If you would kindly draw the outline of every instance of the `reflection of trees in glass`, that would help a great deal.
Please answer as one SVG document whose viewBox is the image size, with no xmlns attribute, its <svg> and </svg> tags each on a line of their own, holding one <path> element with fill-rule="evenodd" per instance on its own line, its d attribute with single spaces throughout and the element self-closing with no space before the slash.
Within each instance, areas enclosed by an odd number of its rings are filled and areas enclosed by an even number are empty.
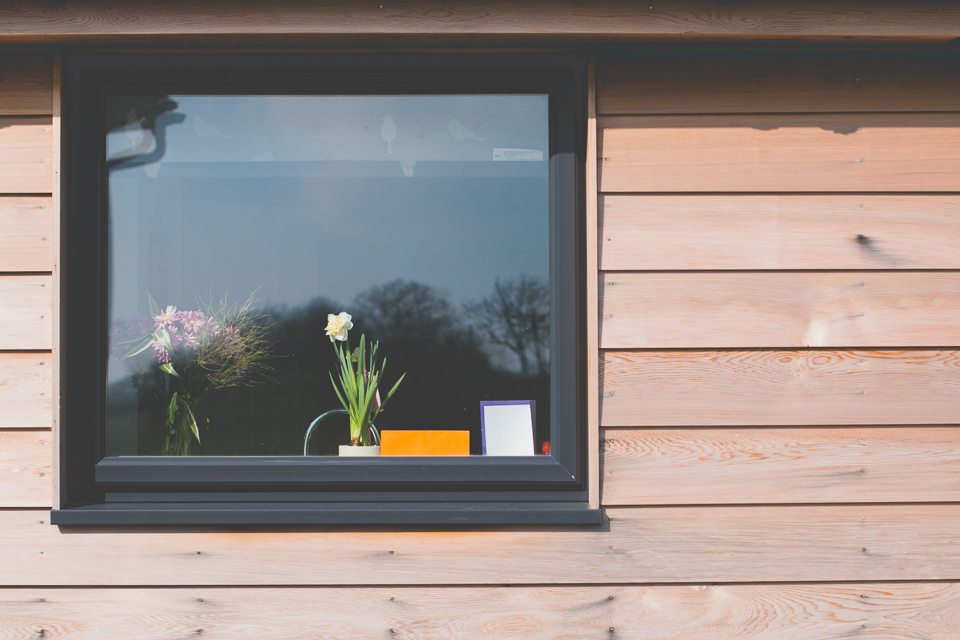
<svg viewBox="0 0 960 640">
<path fill-rule="evenodd" d="M 550 289 L 544 281 L 527 275 L 521 275 L 516 278 L 495 281 L 494 290 L 489 296 L 477 302 L 464 304 L 465 311 L 480 331 L 491 343 L 506 348 L 516 356 L 519 361 L 521 373 L 544 375 L 549 372 L 550 304 Z M 531 370 L 531 360 L 536 364 L 535 371 Z"/>
<path fill-rule="evenodd" d="M 201 444 L 191 448 L 192 455 L 299 455 L 307 425 L 321 413 L 340 406 L 328 379 L 337 366 L 328 338 L 323 333 L 328 314 L 346 310 L 353 315 L 355 330 L 381 342 L 381 351 L 388 360 L 388 383 L 406 371 L 407 377 L 376 425 L 382 429 L 470 429 L 472 453 L 481 453 L 479 400 L 537 400 L 537 445 L 550 437 L 550 383 L 548 365 L 549 297 L 546 285 L 530 277 L 498 282 L 490 296 L 473 306 L 511 312 L 513 321 L 523 309 L 533 318 L 513 329 L 530 348 L 526 353 L 528 372 L 522 374 L 513 367 L 495 367 L 478 332 L 487 330 L 472 315 L 475 325 L 465 322 L 464 311 L 440 290 L 420 282 L 396 280 L 361 291 L 350 306 L 321 297 L 301 306 L 262 309 L 276 357 L 272 362 L 271 383 L 248 388 L 221 390 L 204 398 L 203 414 L 210 417 Z M 137 418 L 121 403 L 132 389 L 129 379 L 111 384 L 109 413 L 120 429 L 137 431 Z M 348 441 L 347 420 L 334 421 L 313 438 L 314 454 L 335 455 L 337 445 Z M 140 425 L 139 454 L 157 455 L 161 444 Z M 483 304 L 501 295 L 501 307 Z M 500 319 L 490 317 L 489 327 L 495 328 Z"/>
<path fill-rule="evenodd" d="M 425 342 L 442 340 L 459 327 L 456 312 L 443 293 L 428 285 L 412 281 L 397 280 L 381 285 L 374 286 L 357 296 L 351 312 L 367 331 L 377 336 L 379 340 Z"/>
</svg>

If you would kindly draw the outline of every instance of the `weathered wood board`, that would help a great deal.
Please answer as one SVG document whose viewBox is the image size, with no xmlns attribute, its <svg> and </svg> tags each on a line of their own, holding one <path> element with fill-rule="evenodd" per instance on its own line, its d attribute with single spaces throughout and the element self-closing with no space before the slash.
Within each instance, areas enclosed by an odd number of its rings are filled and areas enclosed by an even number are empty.
<svg viewBox="0 0 960 640">
<path fill-rule="evenodd" d="M 0 350 L 48 350 L 52 348 L 53 338 L 52 309 L 53 300 L 51 275 L 0 275 Z"/>
<path fill-rule="evenodd" d="M 52 93 L 53 59 L 49 54 L 13 55 L 6 53 L 0 54 L 0 115 L 46 115 L 52 113 Z"/>
<path fill-rule="evenodd" d="M 844 269 L 960 269 L 960 196 L 952 195 L 701 195 L 605 195 L 600 198 L 601 229 L 599 234 L 600 268 L 605 270 Z"/>
<path fill-rule="evenodd" d="M 629 348 L 758 348 L 781 347 L 870 347 L 878 345 L 913 347 L 960 345 L 960 272 L 894 272 L 835 272 L 601 273 L 601 347 L 606 349 Z"/>
<path fill-rule="evenodd" d="M 52 424 L 52 401 L 51 384 L 52 368 L 50 353 L 0 353 L 0 429 L 35 429 L 50 428 Z"/>
<path fill-rule="evenodd" d="M 53 184 L 52 175 L 53 166 L 52 129 L 52 117 L 0 117 L 0 194 L 28 194 L 51 193 Z"/>
<path fill-rule="evenodd" d="M 851 637 L 868 637 L 874 640 L 900 640 L 904 638 L 950 638 L 960 624 L 957 606 L 960 588 L 957 584 L 876 583 L 870 584 L 671 586 L 376 588 L 296 588 L 68 589 L 7 589 L 0 591 L 0 639 L 46 637 L 67 640 L 127 640 L 131 638 L 175 638 L 192 636 L 219 639 L 414 638 L 443 638 L 448 640 L 618 638 L 645 640 L 738 640 L 751 637 L 760 640 L 846 640 Z"/>
<path fill-rule="evenodd" d="M 956 191 L 960 182 L 960 114 L 857 114 L 673 116 L 608 116 L 598 118 L 601 192 L 763 192 Z"/>
<path fill-rule="evenodd" d="M 0 272 L 15 272 L 19 271 L 34 272 L 51 271 L 53 263 L 53 214 L 52 199 L 48 197 L 30 197 L 0 196 Z"/>
<path fill-rule="evenodd" d="M 776 506 L 606 508 L 609 524 L 596 527 L 490 527 L 479 530 L 328 529 L 315 531 L 145 529 L 141 527 L 51 527 L 48 511 L 14 510 L 0 512 L 4 543 L 0 548 L 0 584 L 16 586 L 53 585 L 383 585 L 528 584 L 776 582 L 891 580 L 960 580 L 960 555 L 948 552 L 960 543 L 960 505 Z"/>
<path fill-rule="evenodd" d="M 951 51 L 881 50 L 768 50 L 759 55 L 756 50 L 725 50 L 713 48 L 688 50 L 652 49 L 630 52 L 609 52 L 598 59 L 598 112 L 602 115 L 760 113 L 775 113 L 933 111 L 957 111 L 960 103 L 960 55 Z"/>
<path fill-rule="evenodd" d="M 913 38 L 915 42 L 941 42 L 960 36 L 960 11 L 952 3 L 917 0 L 908 4 L 875 2 L 868 6 L 857 0 L 779 0 L 733 4 L 720 0 L 679 0 L 651 5 L 629 0 L 604 0 L 585 3 L 574 0 L 535 0 L 519 3 L 508 0 L 480 0 L 451 5 L 409 0 L 395 4 L 360 4 L 347 0 L 335 0 L 319 3 L 309 0 L 280 0 L 269 5 L 239 4 L 230 0 L 212 0 L 202 3 L 174 0 L 165 2 L 100 5 L 66 4 L 51 12 L 44 4 L 14 5 L 0 12 L 1 33 L 11 43 L 90 42 L 157 41 L 156 36 L 193 36 L 188 42 L 222 42 L 218 35 L 249 36 L 237 42 L 250 44 L 250 36 L 287 35 L 283 42 L 295 43 L 310 35 L 327 36 L 318 42 L 328 43 L 376 35 L 381 46 L 388 35 L 417 43 L 441 41 L 466 42 L 477 39 L 511 42 L 519 40 L 547 41 L 594 40 L 635 42 L 638 36 L 669 38 L 720 38 L 728 40 L 825 38 L 845 42 L 848 37 L 874 38 L 887 43 L 892 39 Z"/>
<path fill-rule="evenodd" d="M 689 351 L 603 352 L 601 372 L 601 426 L 776 426 L 956 424 L 960 415 L 960 350 L 824 351 L 819 350 Z"/>
<path fill-rule="evenodd" d="M 4 431 L 0 430 L 0 508 L 19 507 L 50 507 L 52 498 L 52 468 L 53 457 L 51 432 L 47 430 L 30 430 Z"/>
<path fill-rule="evenodd" d="M 946 427 L 834 428 L 615 429 L 604 429 L 602 502 L 607 505 L 849 503 L 916 502 L 956 502 L 960 493 L 960 425 Z"/>
</svg>

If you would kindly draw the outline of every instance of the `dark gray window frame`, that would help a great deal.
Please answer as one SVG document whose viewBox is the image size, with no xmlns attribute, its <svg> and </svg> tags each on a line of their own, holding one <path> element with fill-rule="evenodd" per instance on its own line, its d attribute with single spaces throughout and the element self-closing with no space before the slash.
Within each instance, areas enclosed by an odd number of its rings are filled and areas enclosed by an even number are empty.
<svg viewBox="0 0 960 640">
<path fill-rule="evenodd" d="M 53 512 L 51 524 L 497 524 L 600 523 L 600 512 L 587 506 L 585 235 L 586 66 L 584 56 L 575 54 L 447 55 L 122 55 L 94 54 L 66 57 L 65 116 L 68 215 L 63 218 L 61 373 L 61 508 Z M 118 86 L 181 91 L 203 86 L 205 92 L 316 93 L 327 87 L 373 93 L 404 86 L 409 93 L 549 92 L 550 96 L 550 174 L 552 339 L 551 350 L 552 455 L 532 458 L 402 458 L 376 461 L 325 457 L 213 458 L 105 458 L 105 453 L 106 251 L 104 140 L 102 105 L 107 91 Z"/>
</svg>

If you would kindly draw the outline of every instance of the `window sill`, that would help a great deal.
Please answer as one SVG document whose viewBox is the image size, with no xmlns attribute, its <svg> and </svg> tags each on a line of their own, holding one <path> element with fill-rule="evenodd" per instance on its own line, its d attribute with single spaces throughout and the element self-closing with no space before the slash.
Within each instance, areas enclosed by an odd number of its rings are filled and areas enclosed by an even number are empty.
<svg viewBox="0 0 960 640">
<path fill-rule="evenodd" d="M 589 509 L 587 503 L 484 503 L 473 505 L 458 503 L 368 503 L 360 504 L 326 503 L 108 503 L 52 511 L 50 521 L 52 525 L 371 525 L 551 525 L 555 524 L 598 525 L 602 523 L 601 509 Z"/>
</svg>

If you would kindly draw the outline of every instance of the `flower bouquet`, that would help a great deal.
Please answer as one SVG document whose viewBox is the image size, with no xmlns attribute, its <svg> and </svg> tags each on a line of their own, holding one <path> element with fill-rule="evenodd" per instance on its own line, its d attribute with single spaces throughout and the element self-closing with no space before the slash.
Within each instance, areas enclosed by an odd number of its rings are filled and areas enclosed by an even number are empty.
<svg viewBox="0 0 960 640">
<path fill-rule="evenodd" d="M 111 356 L 122 358 L 138 391 L 140 413 L 152 411 L 161 415 L 162 440 L 161 455 L 188 455 L 191 441 L 201 439 L 195 408 L 210 390 L 253 384 L 256 377 L 269 369 L 266 362 L 269 357 L 268 329 L 253 312 L 253 297 L 240 307 L 228 305 L 225 298 L 216 307 L 207 304 L 206 311 L 180 311 L 173 305 L 162 309 L 148 293 L 151 318 L 139 315 L 113 322 Z"/>
<path fill-rule="evenodd" d="M 386 357 L 378 368 L 377 360 L 378 342 L 373 343 L 368 351 L 364 334 L 360 337 L 359 346 L 351 353 L 349 349 L 348 331 L 353 328 L 352 316 L 343 311 L 339 315 L 329 314 L 325 333 L 333 343 L 340 369 L 339 376 L 339 388 L 331 372 L 330 378 L 338 398 L 349 415 L 350 435 L 349 447 L 371 446 L 371 429 L 376 419 L 396 391 L 406 374 L 401 375 L 384 399 L 381 403 L 379 388 L 386 366 Z"/>
</svg>

